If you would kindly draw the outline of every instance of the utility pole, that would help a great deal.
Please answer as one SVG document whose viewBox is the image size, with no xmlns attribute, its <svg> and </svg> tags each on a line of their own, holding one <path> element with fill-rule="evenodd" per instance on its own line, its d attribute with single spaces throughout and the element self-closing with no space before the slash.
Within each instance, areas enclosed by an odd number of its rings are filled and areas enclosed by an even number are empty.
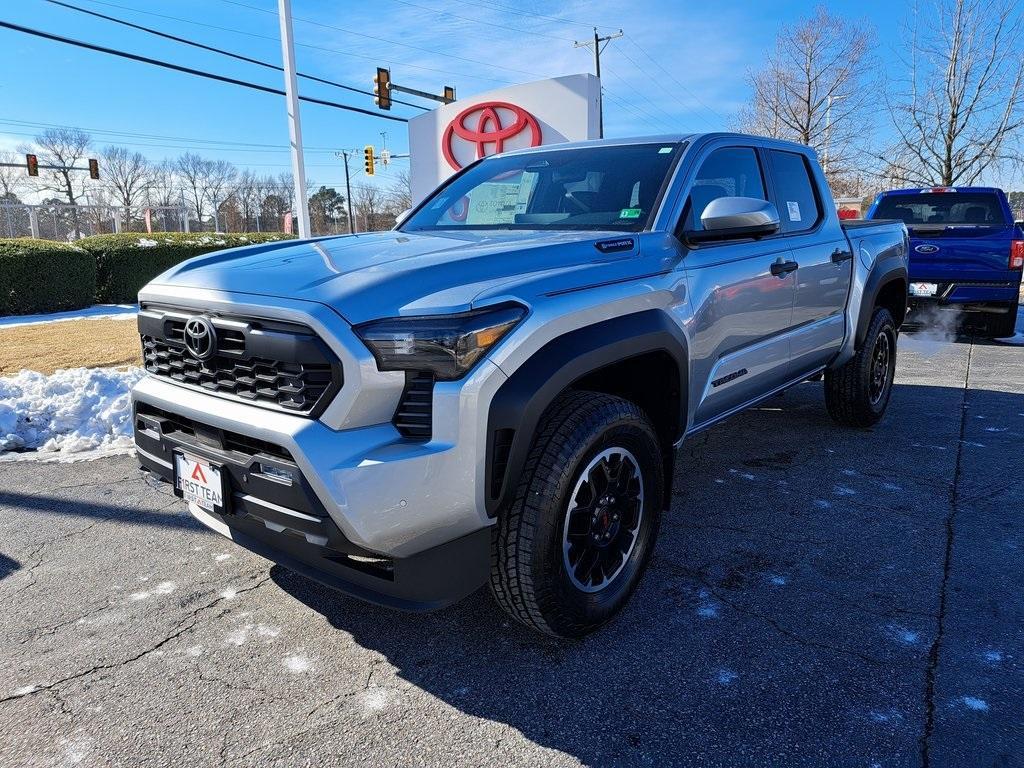
<svg viewBox="0 0 1024 768">
<path fill-rule="evenodd" d="M 349 161 L 349 150 L 344 150 L 335 154 L 335 156 L 343 159 L 345 171 L 346 189 L 346 203 L 348 215 L 348 226 L 350 234 L 355 234 L 352 204 L 352 199 L 350 182 Z"/>
<path fill-rule="evenodd" d="M 574 41 L 574 47 L 579 48 L 581 47 L 592 48 L 594 53 L 595 73 L 599 81 L 599 138 L 603 138 L 603 95 L 600 83 L 601 74 L 600 59 L 601 54 L 610 41 L 624 36 L 621 28 L 617 33 L 602 37 L 600 36 L 596 27 L 594 26 L 593 41 Z"/>
<path fill-rule="evenodd" d="M 291 0 L 279 0 L 279 15 L 285 82 L 287 110 L 288 115 L 292 165 L 296 198 L 295 202 L 298 218 L 298 233 L 300 238 L 310 238 L 310 224 L 304 167 L 295 60 L 291 8 Z"/>
</svg>

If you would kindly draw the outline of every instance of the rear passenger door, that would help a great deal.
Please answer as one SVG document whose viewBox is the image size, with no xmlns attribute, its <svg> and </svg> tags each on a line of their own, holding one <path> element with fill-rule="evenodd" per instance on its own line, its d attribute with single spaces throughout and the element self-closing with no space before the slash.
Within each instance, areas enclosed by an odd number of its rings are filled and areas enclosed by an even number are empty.
<svg viewBox="0 0 1024 768">
<path fill-rule="evenodd" d="M 750 239 L 746 238 L 688 245 L 681 264 L 685 270 L 692 314 L 690 323 L 691 359 L 690 403 L 696 403 L 691 427 L 696 428 L 723 416 L 784 383 L 789 372 L 790 350 L 788 333 L 791 329 L 796 280 L 794 271 L 773 273 L 773 264 L 790 260 L 788 245 L 783 238 Z M 706 206 L 717 197 L 736 196 L 768 199 L 761 156 L 756 147 L 717 142 L 702 152 L 689 185 L 679 233 L 700 229 L 700 216 Z"/>
<path fill-rule="evenodd" d="M 852 275 L 852 255 L 849 244 L 836 215 L 830 215 L 827 206 L 833 205 L 824 180 L 806 155 L 770 147 L 767 151 L 772 199 L 778 209 L 781 223 L 778 239 L 790 249 L 792 259 L 798 264 L 793 319 L 794 332 L 791 339 L 791 372 L 794 377 L 826 364 L 842 345 L 845 329 L 844 313 Z"/>
</svg>

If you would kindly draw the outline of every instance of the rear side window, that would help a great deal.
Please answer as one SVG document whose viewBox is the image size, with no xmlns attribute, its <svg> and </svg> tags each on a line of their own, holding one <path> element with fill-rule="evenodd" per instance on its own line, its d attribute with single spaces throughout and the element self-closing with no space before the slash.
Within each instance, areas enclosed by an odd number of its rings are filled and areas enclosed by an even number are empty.
<svg viewBox="0 0 1024 768">
<path fill-rule="evenodd" d="M 999 198 L 995 193 L 973 192 L 954 192 L 938 193 L 929 192 L 925 193 L 890 194 L 883 197 L 872 218 L 901 220 L 908 225 L 947 225 L 1004 226 L 1008 223 Z"/>
<path fill-rule="evenodd" d="M 820 217 L 820 210 L 807 164 L 802 154 L 771 149 L 773 179 L 779 212 L 782 233 L 790 233 L 808 230 L 816 224 Z"/>
<path fill-rule="evenodd" d="M 760 167 L 755 150 L 749 147 L 728 147 L 715 150 L 704 160 L 691 187 L 687 217 L 684 228 L 688 230 L 699 228 L 700 217 L 707 205 L 717 198 L 735 196 L 767 199 Z"/>
</svg>

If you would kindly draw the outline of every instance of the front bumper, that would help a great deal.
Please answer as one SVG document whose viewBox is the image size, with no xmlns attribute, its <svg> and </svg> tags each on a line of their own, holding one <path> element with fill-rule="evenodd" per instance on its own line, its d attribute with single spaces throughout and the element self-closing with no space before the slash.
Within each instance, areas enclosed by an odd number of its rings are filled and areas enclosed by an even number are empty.
<svg viewBox="0 0 1024 768">
<path fill-rule="evenodd" d="M 188 509 L 199 521 L 251 551 L 331 587 L 368 601 L 406 610 L 431 610 L 463 598 L 485 582 L 489 567 L 489 531 L 486 527 L 406 557 L 389 557 L 354 544 L 334 522 L 289 451 L 280 445 L 184 417 L 137 399 L 134 413 L 136 450 L 141 467 L 160 480 L 173 483 L 173 453 L 180 450 L 219 465 L 226 482 L 228 502 L 224 514 L 211 513 L 191 503 Z"/>
</svg>

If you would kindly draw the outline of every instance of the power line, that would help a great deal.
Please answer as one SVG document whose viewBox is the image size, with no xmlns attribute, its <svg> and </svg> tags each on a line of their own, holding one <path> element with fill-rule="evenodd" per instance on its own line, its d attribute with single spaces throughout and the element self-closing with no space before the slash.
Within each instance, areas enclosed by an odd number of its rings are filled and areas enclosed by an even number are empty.
<svg viewBox="0 0 1024 768">
<path fill-rule="evenodd" d="M 284 91 L 238 79 L 206 72 L 168 62 L 49 33 L 0 20 L 1 27 L 66 44 L 153 65 L 180 72 L 277 95 L 285 95 Z M 388 120 L 406 123 L 408 119 L 395 116 L 379 114 L 366 109 L 308 96 L 299 96 L 300 100 Z"/>
<path fill-rule="evenodd" d="M 430 54 L 481 66 L 508 71 L 519 74 L 524 74 L 534 77 L 545 77 L 543 73 L 534 72 L 455 55 L 398 41 L 380 37 L 315 20 L 294 16 L 293 19 L 311 25 L 338 31 L 391 45 L 395 45 Z M 220 2 L 275 16 L 277 12 L 235 0 L 220 0 Z"/>
<path fill-rule="evenodd" d="M 280 72 L 284 72 L 282 67 L 247 56 L 174 35 L 165 32 L 77 6 L 58 0 L 44 0 L 47 2 L 131 28 L 197 48 L 213 52 Z M 364 95 L 375 96 L 372 91 L 357 88 L 315 76 L 297 72 L 297 76 L 306 79 Z M 395 103 L 417 108 L 426 111 L 430 109 L 421 105 L 396 99 L 391 99 Z"/>
<path fill-rule="evenodd" d="M 671 72 L 667 69 L 640 45 L 637 41 L 627 34 L 626 39 L 630 41 L 637 49 L 653 63 L 681 89 L 692 96 L 695 100 L 723 121 L 727 119 L 705 102 L 695 93 L 673 76 Z"/>
<path fill-rule="evenodd" d="M 92 4 L 115 8 L 135 13 L 165 19 L 223 32 L 279 43 L 279 38 L 220 26 L 181 17 L 158 13 L 100 0 L 85 0 Z M 408 68 L 490 82 L 494 82 L 506 84 L 512 81 L 504 80 L 448 70 L 395 60 L 388 58 L 394 62 Z M 296 46 L 318 51 L 375 62 L 379 62 L 382 57 L 355 53 L 339 49 L 306 43 L 296 42 Z"/>
<path fill-rule="evenodd" d="M 569 38 L 561 37 L 530 30 L 509 26 L 495 22 L 487 21 L 433 8 L 415 3 L 408 0 L 390 0 L 393 2 L 406 6 L 428 11 L 442 16 L 467 21 L 473 24 L 484 25 L 514 32 L 520 34 L 524 34 L 556 40 L 563 42 L 572 42 Z"/>
<path fill-rule="evenodd" d="M 0 124 L 40 128 L 51 128 L 80 130 L 92 134 L 103 134 L 121 137 L 170 140 L 203 145 L 225 145 L 231 148 L 238 147 L 243 148 L 234 151 L 267 151 L 278 152 L 289 151 L 287 145 L 262 143 L 242 142 L 227 140 L 216 140 L 121 131 L 109 129 L 48 123 L 4 119 L 0 119 Z M 305 147 L 306 151 L 327 152 L 336 151 L 331 147 Z M 249 147 L 269 149 L 243 149 Z M 18 135 L 36 135 L 27 133 Z M 155 146 L 168 146 L 166 145 L 151 145 Z"/>
</svg>

